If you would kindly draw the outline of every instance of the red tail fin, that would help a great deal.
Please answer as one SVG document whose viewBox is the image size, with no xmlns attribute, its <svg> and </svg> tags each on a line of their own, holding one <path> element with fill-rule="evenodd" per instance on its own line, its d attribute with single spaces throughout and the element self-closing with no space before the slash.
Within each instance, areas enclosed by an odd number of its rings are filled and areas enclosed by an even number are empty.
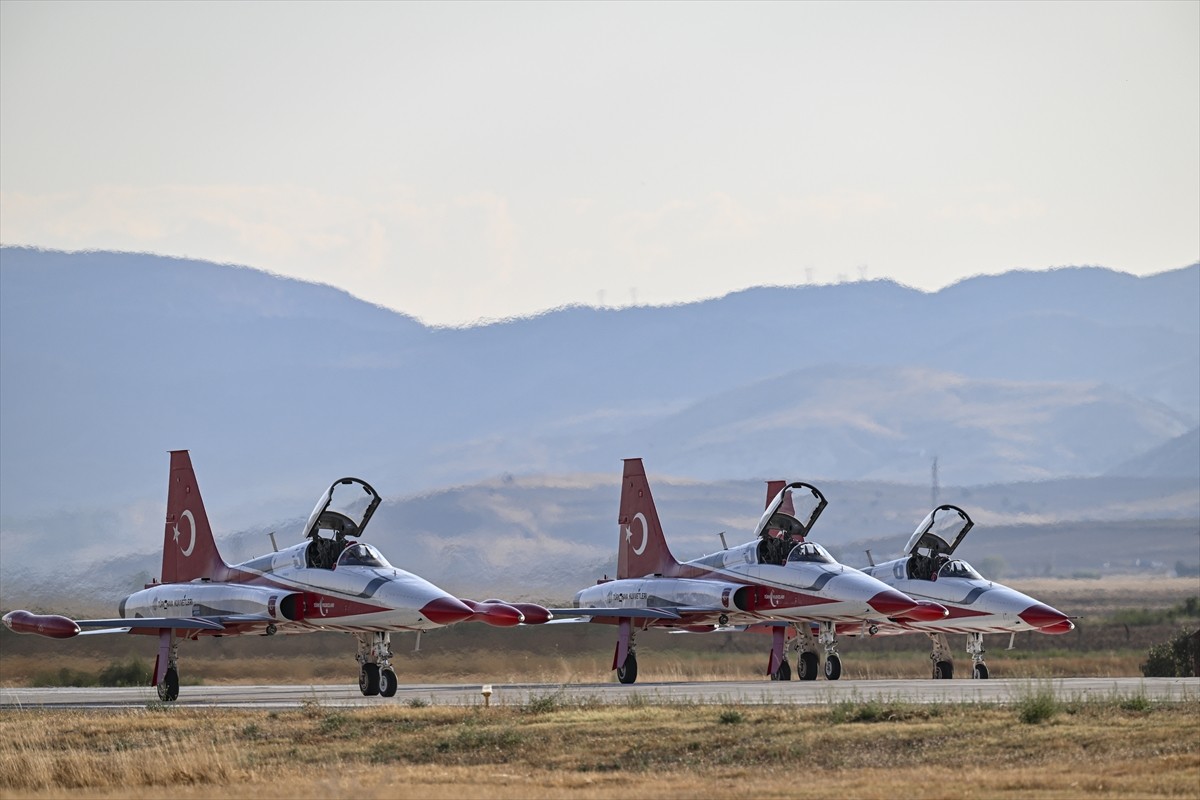
<svg viewBox="0 0 1200 800">
<path fill-rule="evenodd" d="M 654 504 L 641 459 L 625 459 L 619 517 L 619 533 L 617 578 L 641 577 L 656 574 L 672 576 L 679 565 L 668 548 Z"/>
<path fill-rule="evenodd" d="M 163 583 L 185 582 L 198 578 L 208 578 L 215 581 L 228 581 L 230 569 L 218 553 L 200 494 L 188 451 L 171 451 L 170 470 L 161 579 Z"/>
</svg>

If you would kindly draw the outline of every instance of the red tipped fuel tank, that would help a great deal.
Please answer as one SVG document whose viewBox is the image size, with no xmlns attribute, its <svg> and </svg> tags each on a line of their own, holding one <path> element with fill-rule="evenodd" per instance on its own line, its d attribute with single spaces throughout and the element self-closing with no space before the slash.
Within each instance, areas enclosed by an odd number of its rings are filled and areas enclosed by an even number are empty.
<svg viewBox="0 0 1200 800">
<path fill-rule="evenodd" d="M 462 599 L 464 604 L 473 609 L 474 614 L 468 621 L 479 621 L 496 627 L 508 627 L 515 626 L 521 623 L 523 617 L 520 611 L 511 605 L 498 601 L 490 600 L 481 603 L 466 599 Z"/>
<path fill-rule="evenodd" d="M 18 633 L 30 633 L 48 637 L 62 639 L 74 637 L 80 633 L 80 627 L 72 620 L 62 615 L 39 615 L 23 610 L 15 610 L 4 615 L 2 621 L 8 628 Z"/>
</svg>

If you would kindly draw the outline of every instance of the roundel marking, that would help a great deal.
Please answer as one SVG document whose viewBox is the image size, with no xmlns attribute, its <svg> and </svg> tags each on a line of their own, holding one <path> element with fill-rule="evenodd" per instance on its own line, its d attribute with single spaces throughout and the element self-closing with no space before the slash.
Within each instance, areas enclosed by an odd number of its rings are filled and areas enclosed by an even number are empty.
<svg viewBox="0 0 1200 800">
<path fill-rule="evenodd" d="M 633 548 L 633 553 L 640 556 L 644 553 L 648 542 L 648 527 L 646 519 L 643 513 L 640 512 L 635 515 L 634 520 L 636 522 L 640 521 L 641 529 L 641 544 L 637 547 Z M 632 542 L 632 532 L 630 529 L 629 538 Z"/>
<path fill-rule="evenodd" d="M 181 548 L 182 555 L 189 558 L 194 549 L 196 537 L 196 527 L 194 518 L 190 510 L 184 510 L 180 516 L 188 521 L 190 531 L 188 544 L 186 548 Z M 181 532 L 177 524 L 174 528 L 174 540 L 177 545 L 181 536 Z"/>
</svg>

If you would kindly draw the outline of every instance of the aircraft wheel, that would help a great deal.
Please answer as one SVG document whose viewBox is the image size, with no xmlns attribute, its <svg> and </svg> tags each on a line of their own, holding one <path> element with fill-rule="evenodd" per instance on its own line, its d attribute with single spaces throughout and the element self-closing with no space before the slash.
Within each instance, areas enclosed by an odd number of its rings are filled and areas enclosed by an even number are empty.
<svg viewBox="0 0 1200 800">
<path fill-rule="evenodd" d="M 365 696 L 372 696 L 380 694 L 380 672 L 377 664 L 368 663 L 363 665 L 360 674 L 359 684 L 361 692 Z"/>
<path fill-rule="evenodd" d="M 989 671 L 987 665 L 981 662 L 974 665 L 973 670 L 973 678 L 978 679 L 989 679 Z"/>
<path fill-rule="evenodd" d="M 949 661 L 939 661 L 935 663 L 933 674 L 934 679 L 953 679 L 953 663 Z"/>
<path fill-rule="evenodd" d="M 819 671 L 819 659 L 816 653 L 807 651 L 800 653 L 798 660 L 798 678 L 802 681 L 810 681 L 816 679 Z"/>
<path fill-rule="evenodd" d="M 398 680 L 394 670 L 389 667 L 380 671 L 379 688 L 379 695 L 385 697 L 392 697 L 396 694 L 398 686 Z"/>
<path fill-rule="evenodd" d="M 774 681 L 791 681 L 791 666 L 785 657 L 781 662 L 775 673 L 771 674 L 770 679 Z"/>
<path fill-rule="evenodd" d="M 636 657 L 634 653 L 630 652 L 625 661 L 617 670 L 617 676 L 620 683 L 625 684 L 632 684 L 636 681 L 638 670 Z"/>
<path fill-rule="evenodd" d="M 835 681 L 840 678 L 842 670 L 840 658 L 836 653 L 831 653 L 826 658 L 824 671 L 827 680 Z"/>
<path fill-rule="evenodd" d="M 162 681 L 157 685 L 157 692 L 160 700 L 166 702 L 171 702 L 177 699 L 179 692 L 179 679 L 177 669 L 173 668 L 168 668 Z"/>
</svg>

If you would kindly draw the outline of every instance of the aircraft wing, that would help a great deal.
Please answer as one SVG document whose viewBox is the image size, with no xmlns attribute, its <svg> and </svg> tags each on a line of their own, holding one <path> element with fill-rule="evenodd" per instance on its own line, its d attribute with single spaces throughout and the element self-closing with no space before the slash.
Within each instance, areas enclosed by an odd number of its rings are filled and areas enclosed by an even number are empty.
<svg viewBox="0 0 1200 800">
<path fill-rule="evenodd" d="M 219 618 L 215 619 L 191 617 L 166 617 L 152 618 L 138 617 L 133 618 L 98 619 L 94 620 L 75 620 L 75 624 L 84 629 L 107 628 L 129 630 L 143 630 L 152 629 L 157 630 L 166 628 L 175 629 L 224 630 L 223 622 L 232 622 L 243 621 L 235 617 Z M 258 621 L 256 617 L 244 621 Z M 256 615 L 245 615 L 251 617 Z"/>
<path fill-rule="evenodd" d="M 609 617 L 641 619 L 679 620 L 682 616 L 673 609 L 659 608 L 567 608 L 549 609 L 555 618 L 570 617 Z"/>
<path fill-rule="evenodd" d="M 17 610 L 6 613 L 2 619 L 3 624 L 16 633 L 30 633 L 53 638 L 69 638 L 82 634 L 124 633 L 140 631 L 172 629 L 211 630 L 219 631 L 225 629 L 223 622 L 239 622 L 238 616 L 209 618 L 189 617 L 146 617 L 76 620 L 60 615 L 41 615 L 22 610 Z"/>
</svg>

